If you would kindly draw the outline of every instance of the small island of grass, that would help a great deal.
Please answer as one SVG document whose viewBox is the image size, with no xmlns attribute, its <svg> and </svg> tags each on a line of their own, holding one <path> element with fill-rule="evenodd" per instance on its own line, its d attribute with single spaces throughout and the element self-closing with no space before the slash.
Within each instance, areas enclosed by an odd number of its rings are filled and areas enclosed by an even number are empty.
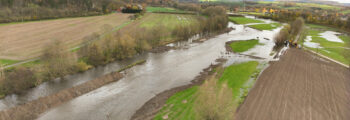
<svg viewBox="0 0 350 120">
<path fill-rule="evenodd" d="M 244 52 L 254 47 L 258 44 L 259 44 L 259 40 L 253 39 L 251 40 L 238 41 L 234 41 L 230 43 L 229 44 L 230 48 L 235 52 L 242 53 L 240 52 Z"/>
</svg>

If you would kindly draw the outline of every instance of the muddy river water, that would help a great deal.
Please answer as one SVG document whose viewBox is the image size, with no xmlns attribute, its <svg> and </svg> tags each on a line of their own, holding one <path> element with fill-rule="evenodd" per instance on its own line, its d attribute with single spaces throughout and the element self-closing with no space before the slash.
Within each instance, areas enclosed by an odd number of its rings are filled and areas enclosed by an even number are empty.
<svg viewBox="0 0 350 120">
<path fill-rule="evenodd" d="M 188 43 L 177 49 L 161 53 L 148 53 L 137 57 L 133 59 L 109 64 L 103 67 L 99 67 L 77 75 L 69 76 L 64 80 L 57 80 L 43 84 L 23 95 L 11 95 L 0 101 L 0 108 L 4 109 L 33 100 L 43 96 L 49 95 L 65 88 L 69 88 L 117 70 L 126 65 L 141 59 L 147 59 L 146 63 L 131 68 L 125 71 L 125 77 L 119 81 L 107 85 L 76 98 L 62 105 L 52 109 L 42 114 L 38 119 L 41 120 L 66 120 L 70 119 L 79 120 L 101 120 L 106 119 L 127 120 L 146 102 L 157 94 L 169 89 L 188 84 L 205 68 L 215 63 L 215 60 L 221 57 L 227 58 L 229 64 L 244 61 L 255 60 L 244 55 L 234 54 L 227 54 L 225 48 L 225 42 L 235 40 L 240 40 L 259 39 L 259 45 L 252 49 L 243 53 L 260 57 L 259 61 L 266 61 L 273 60 L 273 56 L 271 52 L 274 45 L 273 41 L 273 37 L 281 28 L 270 31 L 260 31 L 240 25 L 230 23 L 229 26 L 236 29 L 229 33 L 221 34 L 202 43 Z"/>
</svg>

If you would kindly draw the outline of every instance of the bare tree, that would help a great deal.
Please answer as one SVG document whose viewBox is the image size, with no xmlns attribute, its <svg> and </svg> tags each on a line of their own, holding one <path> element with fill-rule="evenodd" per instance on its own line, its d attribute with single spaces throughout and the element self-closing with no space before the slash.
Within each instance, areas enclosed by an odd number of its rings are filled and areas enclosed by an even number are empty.
<svg viewBox="0 0 350 120">
<path fill-rule="evenodd" d="M 292 35 L 296 35 L 299 34 L 302 29 L 304 25 L 304 19 L 300 17 L 296 19 L 291 25 L 291 33 Z"/>
<path fill-rule="evenodd" d="M 44 64 L 45 72 L 47 72 L 48 77 L 51 78 L 62 77 L 70 73 L 73 67 L 77 62 L 76 56 L 68 50 L 68 48 L 60 41 L 56 40 L 51 43 L 47 45 L 48 46 L 44 49 L 44 53 L 42 57 L 42 60 Z"/>
<path fill-rule="evenodd" d="M 286 41 L 287 41 L 289 35 L 288 28 L 285 28 L 283 29 L 274 37 L 275 43 L 277 47 L 281 47 L 284 43 Z"/>
</svg>

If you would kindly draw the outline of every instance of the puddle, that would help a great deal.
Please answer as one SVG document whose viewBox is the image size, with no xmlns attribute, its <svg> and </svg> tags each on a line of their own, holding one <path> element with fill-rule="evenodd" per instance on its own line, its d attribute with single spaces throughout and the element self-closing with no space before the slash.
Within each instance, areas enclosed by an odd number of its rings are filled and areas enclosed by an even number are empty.
<svg viewBox="0 0 350 120">
<path fill-rule="evenodd" d="M 336 35 L 342 34 L 337 32 L 331 31 L 327 31 L 319 34 L 320 36 L 320 37 L 324 38 L 329 41 L 333 42 L 337 42 L 344 43 L 343 40 L 342 40 Z"/>
<path fill-rule="evenodd" d="M 312 36 L 307 36 L 304 43 L 303 43 L 306 47 L 315 48 L 322 48 L 319 43 L 311 42 L 312 40 Z"/>
</svg>

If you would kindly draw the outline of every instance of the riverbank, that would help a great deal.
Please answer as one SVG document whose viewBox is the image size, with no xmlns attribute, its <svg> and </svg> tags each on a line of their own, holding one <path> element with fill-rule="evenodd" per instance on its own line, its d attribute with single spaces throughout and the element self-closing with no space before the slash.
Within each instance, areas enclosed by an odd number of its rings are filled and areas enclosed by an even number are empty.
<svg viewBox="0 0 350 120">
<path fill-rule="evenodd" d="M 58 106 L 66 102 L 84 94 L 87 93 L 107 84 L 120 80 L 123 76 L 121 73 L 115 72 L 94 80 L 92 80 L 87 82 L 83 84 L 67 89 L 61 91 L 55 94 L 40 98 L 36 100 L 26 103 L 23 105 L 17 106 L 4 111 L 0 111 L 0 118 L 3 120 L 31 120 L 35 119 L 42 113 L 46 111 L 51 108 Z"/>
<path fill-rule="evenodd" d="M 191 82 L 191 84 L 186 85 L 170 89 L 171 90 L 167 90 L 158 94 L 154 97 L 148 101 L 140 108 L 136 111 L 131 118 L 131 120 L 150 120 L 154 118 L 156 114 L 160 111 L 165 104 L 168 99 L 176 93 L 185 90 L 194 86 L 201 85 L 207 78 L 213 74 L 214 74 L 213 70 L 218 67 L 223 65 L 223 63 L 227 60 L 223 59 L 218 59 L 215 61 L 220 62 L 214 65 L 212 65 L 202 70 L 204 71 L 200 72 L 200 75 L 196 76 Z"/>
</svg>

